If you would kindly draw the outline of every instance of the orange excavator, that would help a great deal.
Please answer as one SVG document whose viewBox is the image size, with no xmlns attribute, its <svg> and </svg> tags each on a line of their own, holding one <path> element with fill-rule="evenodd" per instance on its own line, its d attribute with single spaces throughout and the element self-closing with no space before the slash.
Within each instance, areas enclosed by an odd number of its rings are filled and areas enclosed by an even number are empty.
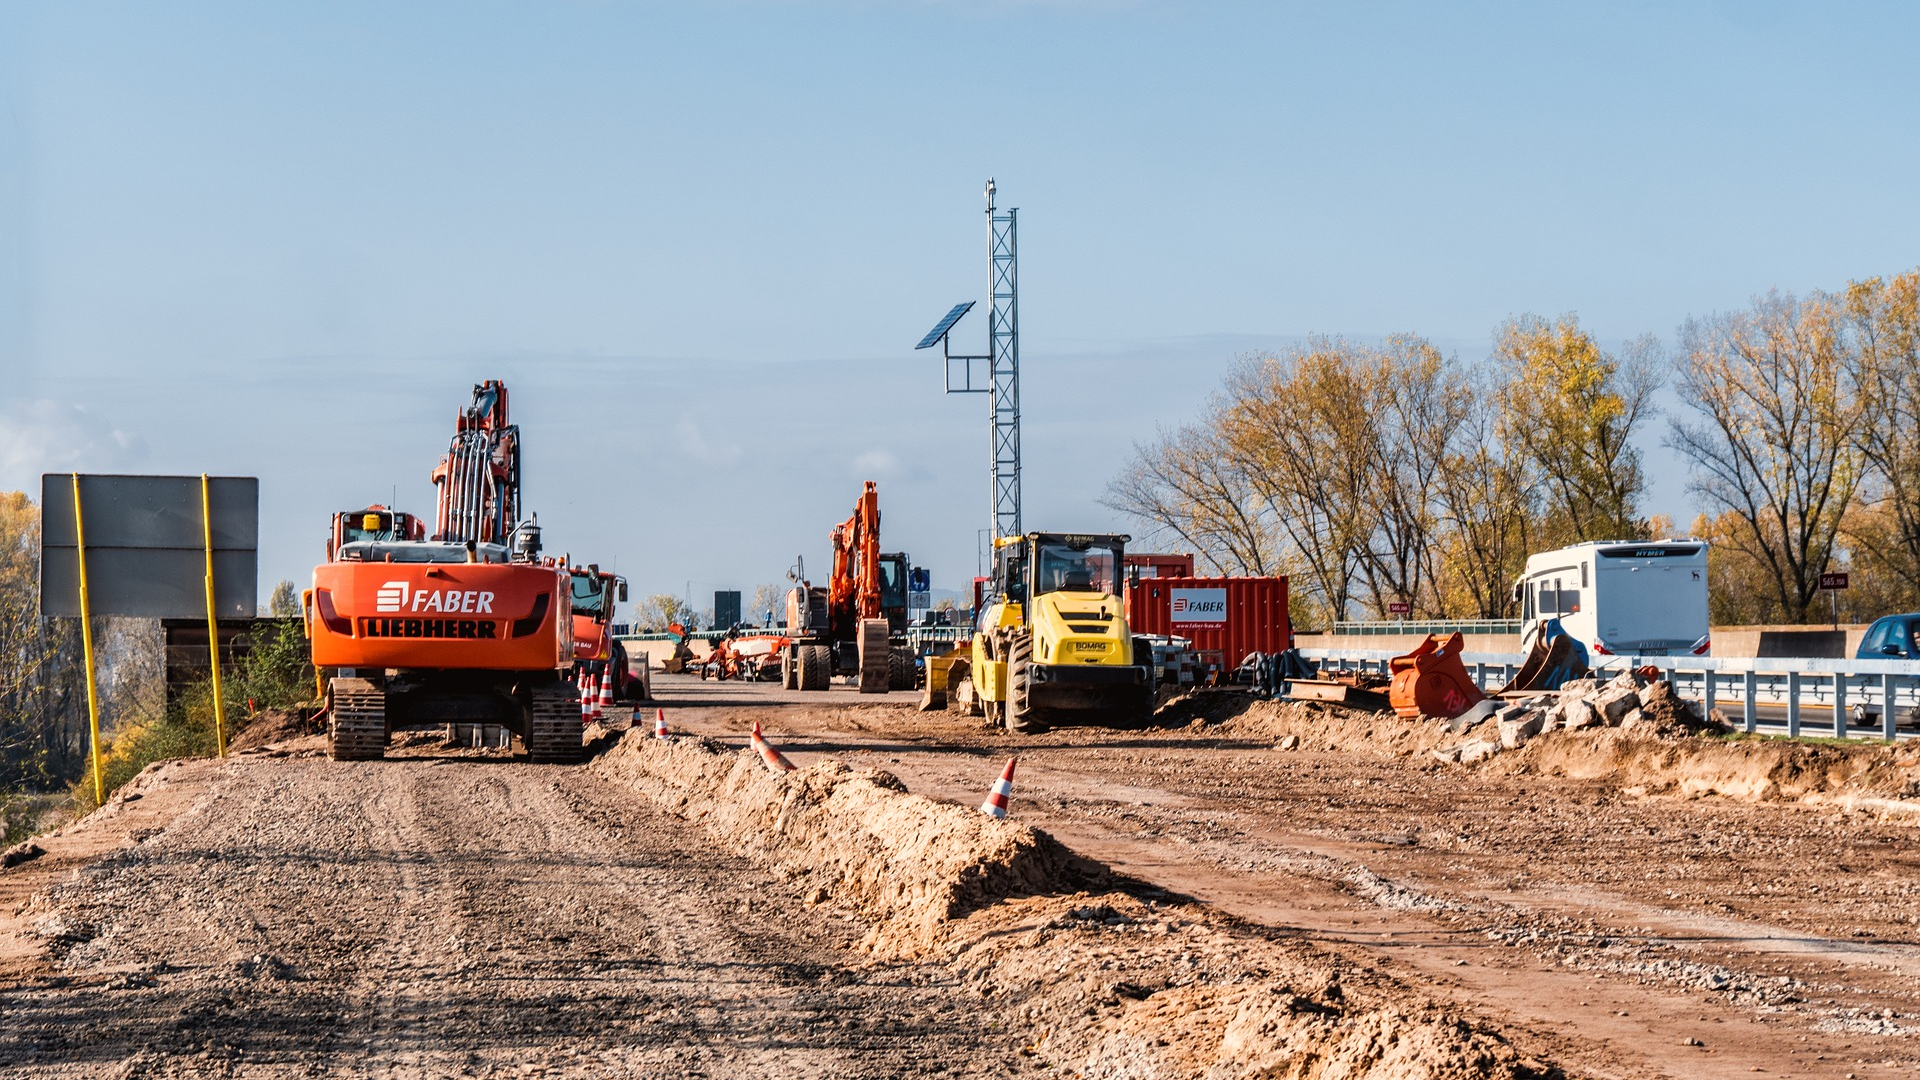
<svg viewBox="0 0 1920 1080">
<path fill-rule="evenodd" d="M 568 568 L 540 558 L 539 525 L 520 519 L 519 432 L 507 422 L 507 390 L 498 380 L 475 386 L 471 403 L 459 414 L 449 450 L 431 476 L 439 491 L 434 533 L 423 537 L 424 523 L 381 506 L 335 515 L 327 562 L 317 567 L 304 603 L 313 666 L 333 673 L 328 683 L 328 752 L 335 761 L 382 758 L 391 731 L 461 722 L 500 725 L 520 736 L 533 762 L 572 762 L 582 757 L 582 719 L 571 671 L 574 661 Z"/>
<path fill-rule="evenodd" d="M 861 693 L 883 693 L 890 689 L 913 689 L 914 667 L 911 650 L 893 645 L 894 632 L 904 630 L 907 613 L 908 557 L 903 553 L 881 553 L 879 546 L 880 515 L 876 484 L 868 480 L 850 518 L 832 528 L 833 572 L 827 587 L 816 587 L 804 579 L 803 564 L 788 574 L 797 583 L 788 593 L 786 607 L 789 643 L 781 654 L 782 685 L 789 689 L 825 690 L 835 674 L 855 674 Z"/>
</svg>

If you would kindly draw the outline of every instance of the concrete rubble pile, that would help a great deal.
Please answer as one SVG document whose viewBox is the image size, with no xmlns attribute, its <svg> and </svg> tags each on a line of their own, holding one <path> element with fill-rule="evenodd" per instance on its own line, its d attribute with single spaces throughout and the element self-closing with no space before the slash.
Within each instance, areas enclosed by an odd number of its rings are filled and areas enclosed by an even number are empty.
<svg viewBox="0 0 1920 1080">
<path fill-rule="evenodd" d="M 1593 676 L 1568 682 L 1559 691 L 1508 703 L 1488 698 L 1454 719 L 1434 718 L 1431 722 L 1448 724 L 1451 730 L 1466 736 L 1461 743 L 1431 751 L 1442 762 L 1471 764 L 1520 747 L 1540 735 L 1559 730 L 1613 728 L 1658 737 L 1673 738 L 1727 729 L 1719 716 L 1703 716 L 1699 705 L 1681 699 L 1665 679 L 1651 679 L 1629 670 L 1605 681 Z"/>
</svg>

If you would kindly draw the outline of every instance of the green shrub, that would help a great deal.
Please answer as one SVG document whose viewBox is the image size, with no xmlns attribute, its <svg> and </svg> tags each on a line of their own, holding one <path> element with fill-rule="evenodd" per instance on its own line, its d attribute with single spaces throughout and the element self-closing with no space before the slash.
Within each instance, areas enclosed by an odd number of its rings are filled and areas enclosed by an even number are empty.
<svg viewBox="0 0 1920 1080">
<path fill-rule="evenodd" d="M 250 701 L 255 709 L 292 709 L 313 703 L 315 687 L 308 643 L 299 621 L 260 624 L 252 650 L 221 672 L 228 741 L 248 721 Z M 211 756 L 217 753 L 212 681 L 209 675 L 183 687 L 163 716 L 149 721 L 122 725 L 112 735 L 102 756 L 103 785 L 107 795 L 157 761 L 178 758 Z M 69 789 L 73 804 L 83 810 L 95 805 L 91 762 L 83 774 Z"/>
</svg>

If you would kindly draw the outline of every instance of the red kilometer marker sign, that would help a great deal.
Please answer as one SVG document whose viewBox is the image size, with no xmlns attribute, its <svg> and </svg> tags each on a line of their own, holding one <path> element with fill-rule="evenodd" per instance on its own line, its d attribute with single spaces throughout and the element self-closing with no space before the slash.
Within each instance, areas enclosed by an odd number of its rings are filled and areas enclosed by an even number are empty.
<svg viewBox="0 0 1920 1080">
<path fill-rule="evenodd" d="M 1390 614 L 1408 614 L 1411 610 L 1411 604 L 1407 602 L 1390 602 L 1389 607 Z"/>
<path fill-rule="evenodd" d="M 1823 573 L 1820 577 L 1819 587 L 1824 590 L 1846 590 L 1849 586 L 1849 575 L 1846 571 L 1836 573 Z"/>
</svg>

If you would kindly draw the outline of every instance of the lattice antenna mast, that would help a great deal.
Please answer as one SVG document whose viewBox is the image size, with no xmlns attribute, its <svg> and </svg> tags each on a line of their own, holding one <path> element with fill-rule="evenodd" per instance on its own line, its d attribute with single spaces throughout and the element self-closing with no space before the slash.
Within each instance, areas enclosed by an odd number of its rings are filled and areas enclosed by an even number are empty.
<svg viewBox="0 0 1920 1080">
<path fill-rule="evenodd" d="M 990 239 L 990 292 L 992 304 L 989 319 L 991 368 L 993 512 L 994 537 L 1022 535 L 1021 496 L 1021 452 L 1019 395 L 1019 333 L 1017 291 L 1017 207 L 1001 212 L 995 209 L 995 182 L 990 178 L 985 189 Z"/>
<path fill-rule="evenodd" d="M 960 355 L 950 353 L 951 328 L 975 305 L 973 300 L 955 305 L 918 344 L 915 349 L 942 346 L 947 393 L 984 393 L 990 397 L 991 523 L 994 538 L 1022 534 L 1017 283 L 1017 207 L 1001 212 L 995 206 L 996 183 L 990 178 L 985 189 L 989 230 L 989 276 L 991 301 L 988 332 L 989 353 L 982 355 Z"/>
</svg>

